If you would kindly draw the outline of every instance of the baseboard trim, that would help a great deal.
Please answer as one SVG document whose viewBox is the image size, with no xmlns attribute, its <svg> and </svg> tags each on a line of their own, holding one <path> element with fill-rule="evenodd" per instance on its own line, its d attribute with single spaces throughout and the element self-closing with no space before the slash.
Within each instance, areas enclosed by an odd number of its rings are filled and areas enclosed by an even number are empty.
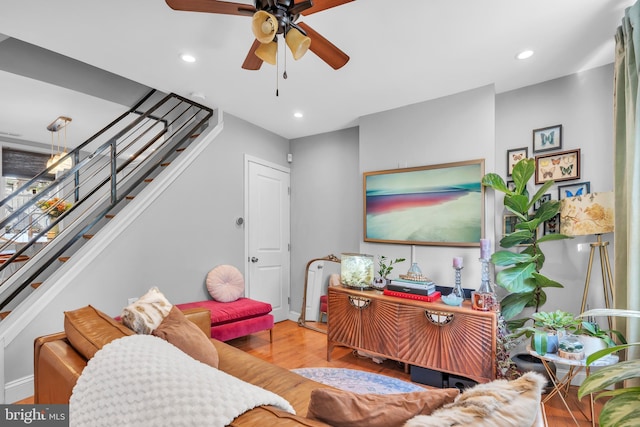
<svg viewBox="0 0 640 427">
<path fill-rule="evenodd" d="M 18 401 L 23 400 L 34 395 L 34 375 L 30 375 L 25 377 L 12 381 L 6 383 L 4 391 L 5 399 L 5 403 L 13 403 Z"/>
</svg>

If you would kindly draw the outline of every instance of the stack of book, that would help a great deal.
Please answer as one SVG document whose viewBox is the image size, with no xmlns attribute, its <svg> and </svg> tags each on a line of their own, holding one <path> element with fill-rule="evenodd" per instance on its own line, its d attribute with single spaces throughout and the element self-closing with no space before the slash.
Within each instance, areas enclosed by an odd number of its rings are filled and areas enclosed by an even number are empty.
<svg viewBox="0 0 640 427">
<path fill-rule="evenodd" d="M 433 294 L 436 290 L 436 284 L 432 281 L 417 281 L 404 279 L 400 278 L 396 278 L 391 280 L 386 288 L 392 291 L 399 292 L 417 295 L 428 296 Z"/>
</svg>

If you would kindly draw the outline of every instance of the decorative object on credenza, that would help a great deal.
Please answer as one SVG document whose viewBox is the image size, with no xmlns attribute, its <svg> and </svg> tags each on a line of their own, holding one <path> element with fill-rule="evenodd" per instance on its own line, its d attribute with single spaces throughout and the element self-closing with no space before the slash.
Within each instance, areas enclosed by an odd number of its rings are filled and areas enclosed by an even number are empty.
<svg viewBox="0 0 640 427">
<path fill-rule="evenodd" d="M 480 261 L 482 265 L 481 274 L 481 282 L 480 286 L 477 290 L 472 292 L 472 307 L 474 310 L 485 311 L 499 311 L 500 309 L 498 299 L 491 283 L 490 270 L 491 243 L 489 239 L 481 239 L 481 254 Z"/>
<path fill-rule="evenodd" d="M 341 253 L 341 281 L 342 285 L 355 288 L 368 289 L 372 287 L 372 283 L 374 279 L 374 260 L 372 255 L 351 253 Z"/>
<path fill-rule="evenodd" d="M 538 156 L 535 157 L 535 184 L 542 184 L 552 180 L 556 182 L 561 181 L 575 180 L 580 179 L 580 149 L 566 151 Z"/>
<path fill-rule="evenodd" d="M 590 244 L 591 247 L 581 307 L 581 312 L 585 311 L 589 289 L 595 249 L 599 249 L 599 258 L 602 269 L 602 279 L 605 307 L 612 308 L 614 290 L 610 263 L 608 253 L 609 242 L 604 242 L 601 235 L 614 232 L 614 211 L 615 197 L 613 192 L 589 193 L 583 196 L 564 198 L 561 202 L 560 224 L 562 234 L 573 236 L 593 235 L 597 236 L 597 241 Z M 609 319 L 609 330 L 612 326 L 611 317 Z"/>
<path fill-rule="evenodd" d="M 484 215 L 484 191 L 480 181 L 484 173 L 484 159 L 419 167 L 367 172 L 363 173 L 364 199 L 364 240 L 368 242 L 442 246 L 462 246 L 471 247 L 478 246 L 478 242 L 483 233 Z"/>
<path fill-rule="evenodd" d="M 528 157 L 528 147 L 523 147 L 521 148 L 507 150 L 507 175 L 508 177 L 512 175 L 513 167 L 521 160 Z"/>
<path fill-rule="evenodd" d="M 377 276 L 374 280 L 373 287 L 377 289 L 383 289 L 387 284 L 388 280 L 388 276 L 394 268 L 393 265 L 405 261 L 405 258 L 397 258 L 393 260 L 383 255 L 380 255 L 378 261 L 378 267 Z"/>
<path fill-rule="evenodd" d="M 561 149 L 562 147 L 562 125 L 556 125 L 533 130 L 533 152 L 535 153 Z"/>
<path fill-rule="evenodd" d="M 461 272 L 463 268 L 463 257 L 453 257 L 453 267 L 455 271 L 455 284 L 450 294 L 442 296 L 442 299 L 446 304 L 454 306 L 461 306 L 464 299 L 464 291 L 461 284 Z"/>
</svg>

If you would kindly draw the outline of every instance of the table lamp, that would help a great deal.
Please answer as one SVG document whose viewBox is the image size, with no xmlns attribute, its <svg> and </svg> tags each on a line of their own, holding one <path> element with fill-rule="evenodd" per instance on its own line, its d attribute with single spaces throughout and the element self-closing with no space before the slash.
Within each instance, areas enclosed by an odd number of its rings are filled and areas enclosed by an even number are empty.
<svg viewBox="0 0 640 427">
<path fill-rule="evenodd" d="M 590 244 L 591 248 L 581 308 L 581 312 L 585 311 L 595 250 L 598 247 L 602 272 L 605 307 L 610 309 L 613 301 L 613 290 L 611 270 L 608 253 L 609 242 L 602 241 L 602 234 L 614 233 L 614 192 L 601 192 L 599 193 L 590 193 L 583 196 L 570 197 L 561 200 L 560 225 L 560 233 L 571 236 L 593 235 L 597 236 L 597 241 Z M 611 319 L 609 321 L 611 327 Z"/>
</svg>

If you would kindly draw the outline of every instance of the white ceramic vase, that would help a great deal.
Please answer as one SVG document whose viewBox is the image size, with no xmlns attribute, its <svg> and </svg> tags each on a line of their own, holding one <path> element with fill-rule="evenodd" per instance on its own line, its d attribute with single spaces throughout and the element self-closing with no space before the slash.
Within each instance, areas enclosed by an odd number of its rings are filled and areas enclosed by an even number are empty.
<svg viewBox="0 0 640 427">
<path fill-rule="evenodd" d="M 599 338 L 585 335 L 579 335 L 578 338 L 582 342 L 585 358 L 595 352 L 606 348 L 607 346 L 606 342 Z"/>
</svg>

